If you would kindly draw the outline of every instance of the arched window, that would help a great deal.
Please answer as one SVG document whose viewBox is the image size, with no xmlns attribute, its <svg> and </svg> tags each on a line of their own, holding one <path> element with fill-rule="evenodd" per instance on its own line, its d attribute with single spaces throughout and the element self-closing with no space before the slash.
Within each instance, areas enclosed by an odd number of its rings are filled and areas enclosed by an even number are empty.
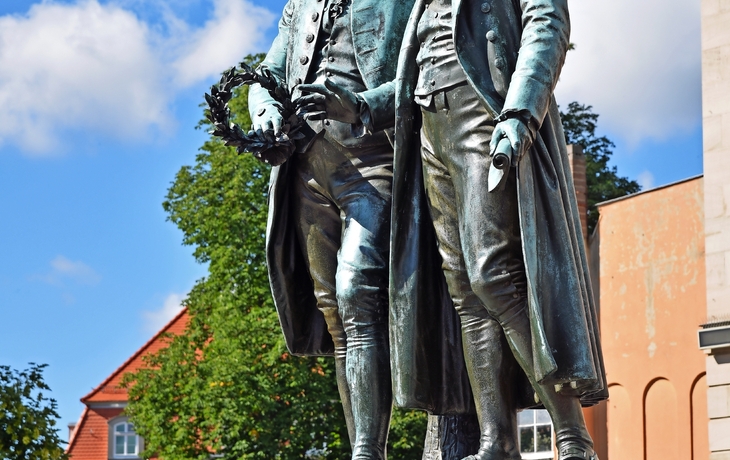
<svg viewBox="0 0 730 460">
<path fill-rule="evenodd" d="M 550 459 L 554 458 L 553 451 L 553 430 L 550 416 L 546 410 L 524 410 L 518 413 L 518 420 L 520 452 L 523 459 Z"/>
<path fill-rule="evenodd" d="M 112 453 L 114 458 L 130 458 L 137 457 L 139 453 L 140 444 L 138 435 L 135 432 L 133 424 L 126 420 L 113 424 L 111 435 Z"/>
</svg>

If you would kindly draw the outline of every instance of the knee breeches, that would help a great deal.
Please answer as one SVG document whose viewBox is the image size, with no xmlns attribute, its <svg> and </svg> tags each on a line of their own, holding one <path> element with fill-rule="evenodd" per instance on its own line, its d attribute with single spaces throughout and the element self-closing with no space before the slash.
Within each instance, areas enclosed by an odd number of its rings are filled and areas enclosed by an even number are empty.
<svg viewBox="0 0 730 460">
<path fill-rule="evenodd" d="M 372 336 L 387 334 L 388 298 L 388 258 L 393 154 L 390 145 L 357 149 L 344 147 L 324 136 L 320 136 L 305 153 L 296 155 L 297 169 L 295 188 L 294 218 L 298 226 L 298 234 L 313 282 L 319 309 L 323 312 L 338 355 L 342 354 L 348 345 L 366 345 Z"/>
<path fill-rule="evenodd" d="M 487 180 L 490 163 L 489 147 L 494 121 L 470 85 L 461 85 L 434 94 L 431 106 L 422 109 L 423 123 L 421 134 L 423 170 L 431 215 L 437 235 L 443 266 L 450 292 L 465 328 L 470 322 L 488 314 L 504 325 L 526 307 L 526 280 L 521 245 L 515 174 L 511 171 L 504 191 L 487 193 Z"/>
</svg>

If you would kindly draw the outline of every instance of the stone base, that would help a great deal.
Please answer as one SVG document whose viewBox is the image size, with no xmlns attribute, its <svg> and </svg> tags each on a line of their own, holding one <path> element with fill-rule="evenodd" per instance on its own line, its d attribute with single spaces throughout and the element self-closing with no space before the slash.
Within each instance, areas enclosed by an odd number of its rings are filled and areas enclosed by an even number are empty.
<svg viewBox="0 0 730 460">
<path fill-rule="evenodd" d="M 480 430 L 477 415 L 441 416 L 429 415 L 428 424 L 422 460 L 461 460 L 469 455 L 475 454 L 479 450 Z"/>
</svg>

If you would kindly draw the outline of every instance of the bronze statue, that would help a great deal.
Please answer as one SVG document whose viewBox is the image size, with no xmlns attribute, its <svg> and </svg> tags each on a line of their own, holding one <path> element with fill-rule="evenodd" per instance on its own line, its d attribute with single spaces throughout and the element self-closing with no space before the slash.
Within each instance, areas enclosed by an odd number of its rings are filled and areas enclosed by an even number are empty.
<svg viewBox="0 0 730 460">
<path fill-rule="evenodd" d="M 388 335 L 388 272 L 393 148 L 390 133 L 382 130 L 393 125 L 394 78 L 401 37 L 414 0 L 288 0 L 279 23 L 279 32 L 261 67 L 286 85 L 300 106 L 307 124 L 300 131 L 295 152 L 286 162 L 272 169 L 266 249 L 272 290 L 289 350 L 298 355 L 334 355 L 338 385 L 352 447 L 352 459 L 384 459 L 392 404 Z M 284 123 L 277 102 L 268 91 L 254 84 L 249 91 L 249 104 L 254 130 L 262 137 L 281 138 Z M 327 98 L 328 113 L 320 109 L 320 98 Z M 315 88 L 322 94 L 306 95 Z"/>
<path fill-rule="evenodd" d="M 335 355 L 338 385 L 355 458 L 383 459 L 391 407 L 391 390 L 388 335 L 388 270 L 395 86 L 393 82 L 401 38 L 414 0 L 290 0 L 285 8 L 278 35 L 261 67 L 254 72 L 246 66 L 228 71 L 207 98 L 216 132 L 227 144 L 255 152 L 257 157 L 276 166 L 272 169 L 267 244 L 267 254 L 271 286 L 287 345 L 294 355 Z M 438 284 L 429 302 L 440 317 L 430 317 L 423 334 L 429 335 L 428 346 L 420 347 L 414 362 L 425 364 L 412 379 L 420 385 L 422 399 L 408 406 L 446 415 L 430 417 L 423 459 L 458 460 L 478 447 L 479 431 L 460 342 L 458 319 L 443 284 Z M 227 102 L 235 85 L 263 82 L 250 88 L 249 104 L 255 132 L 245 135 L 230 123 Z M 306 125 L 289 117 L 292 99 L 298 104 Z M 495 352 L 499 353 L 501 330 L 496 330 Z M 292 156 L 291 141 L 297 146 Z"/>
<path fill-rule="evenodd" d="M 514 414 L 509 405 L 494 398 L 501 390 L 494 366 L 509 366 L 509 360 L 495 361 L 495 328 L 502 330 L 511 351 L 533 387 L 536 399 L 552 416 L 560 460 L 597 459 L 581 412 L 581 402 L 589 405 L 607 397 L 595 311 L 565 141 L 553 92 L 570 42 L 567 0 L 417 0 L 404 36 L 397 77 L 391 280 L 391 328 L 403 338 L 391 349 L 396 402 L 407 405 L 418 402 L 420 390 L 410 377 L 419 370 L 407 351 L 420 347 L 421 310 L 433 308 L 425 292 L 434 289 L 438 278 L 429 268 L 439 261 L 461 322 L 465 356 L 482 429 L 481 446 L 468 460 L 520 459 L 514 439 Z M 487 188 L 492 155 L 504 138 L 517 166 L 505 171 L 505 183 L 491 192 Z M 515 383 L 517 406 L 522 387 Z"/>
<path fill-rule="evenodd" d="M 476 403 L 482 438 L 472 460 L 520 458 L 516 443 L 515 410 L 541 402 L 552 415 L 561 460 L 596 458 L 579 407 L 606 398 L 602 360 L 575 199 L 558 112 L 552 94 L 567 49 L 569 24 L 565 0 L 452 0 L 417 0 L 405 28 L 410 2 L 365 0 L 289 0 L 280 23 L 280 32 L 262 66 L 291 89 L 307 121 L 306 135 L 297 141 L 297 153 L 273 170 L 267 248 L 272 289 L 289 349 L 295 354 L 335 354 L 338 382 L 355 458 L 384 458 L 390 406 L 388 322 L 395 402 L 446 416 L 432 419 L 431 433 L 449 425 L 459 427 Z M 283 122 L 275 101 L 267 91 L 253 86 L 248 99 L 258 136 L 279 138 Z M 491 155 L 504 138 L 499 151 L 512 153 L 517 167 L 508 170 L 496 191 L 488 190 Z M 395 55 L 405 29 L 397 76 Z M 470 437 L 454 429 L 451 441 Z M 390 277 L 390 311 L 384 286 Z M 390 270 L 388 275 L 388 235 L 391 239 Z"/>
</svg>

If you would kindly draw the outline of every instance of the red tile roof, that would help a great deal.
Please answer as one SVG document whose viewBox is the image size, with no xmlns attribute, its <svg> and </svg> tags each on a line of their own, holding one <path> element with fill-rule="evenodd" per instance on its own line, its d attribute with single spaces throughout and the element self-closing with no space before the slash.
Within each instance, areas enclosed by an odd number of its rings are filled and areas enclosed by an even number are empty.
<svg viewBox="0 0 730 460">
<path fill-rule="evenodd" d="M 127 390 L 119 386 L 123 377 L 126 373 L 135 371 L 144 366 L 143 357 L 148 354 L 154 354 L 162 348 L 166 347 L 169 342 L 163 335 L 169 333 L 175 335 L 181 334 L 186 327 L 189 319 L 186 308 L 184 309 L 125 362 L 104 381 L 87 395 L 80 399 L 85 404 L 96 402 L 114 402 L 127 400 Z"/>
<path fill-rule="evenodd" d="M 135 371 L 144 365 L 142 358 L 147 354 L 154 353 L 167 346 L 169 341 L 164 335 L 168 333 L 175 335 L 181 334 L 188 324 L 189 316 L 185 308 L 96 388 L 92 392 L 80 399 L 86 406 L 71 436 L 66 450 L 73 460 L 105 460 L 109 458 L 109 420 L 122 415 L 124 404 L 127 400 L 127 391 L 119 386 L 124 373 Z M 122 403 L 117 405 L 121 407 L 96 407 L 94 403 Z"/>
<path fill-rule="evenodd" d="M 108 436 L 109 428 L 108 421 L 122 414 L 123 408 L 105 409 L 95 409 L 87 407 L 84 411 L 80 420 L 75 429 L 68 446 L 67 451 L 71 457 L 71 460 L 104 460 L 109 458 L 109 451 Z"/>
</svg>

